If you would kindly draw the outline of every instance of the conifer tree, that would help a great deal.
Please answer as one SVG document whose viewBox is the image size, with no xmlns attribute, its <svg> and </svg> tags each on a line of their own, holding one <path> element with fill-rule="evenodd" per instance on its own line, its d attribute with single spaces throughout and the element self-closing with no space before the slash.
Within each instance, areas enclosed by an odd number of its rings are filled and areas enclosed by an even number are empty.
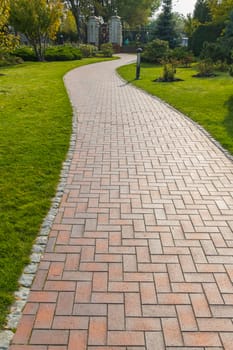
<svg viewBox="0 0 233 350">
<path fill-rule="evenodd" d="M 161 13 L 158 18 L 157 24 L 156 35 L 160 40 L 168 41 L 170 48 L 174 48 L 176 43 L 176 40 L 177 36 L 175 30 L 175 22 L 174 17 L 172 11 L 172 0 L 163 0 L 162 12 Z"/>
<path fill-rule="evenodd" d="M 208 0 L 197 0 L 195 6 L 193 16 L 198 22 L 203 23 L 210 22 L 211 20 L 211 13 L 210 8 L 208 2 Z"/>
</svg>

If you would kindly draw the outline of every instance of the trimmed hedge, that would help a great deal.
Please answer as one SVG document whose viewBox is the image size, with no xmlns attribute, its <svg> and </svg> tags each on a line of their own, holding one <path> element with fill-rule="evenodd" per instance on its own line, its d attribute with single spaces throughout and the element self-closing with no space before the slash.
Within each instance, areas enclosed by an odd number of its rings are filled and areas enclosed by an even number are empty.
<svg viewBox="0 0 233 350">
<path fill-rule="evenodd" d="M 61 46 L 51 46 L 46 48 L 45 53 L 45 60 L 48 61 L 62 61 L 79 60 L 82 58 L 82 54 L 80 49 L 77 47 L 70 45 L 63 45 Z M 32 48 L 28 46 L 21 46 L 13 52 L 13 55 L 17 56 L 21 58 L 25 61 L 37 61 L 36 55 L 35 54 L 33 48 Z"/>
<path fill-rule="evenodd" d="M 37 59 L 33 49 L 31 48 L 33 47 L 25 46 L 20 46 L 20 47 L 16 49 L 11 53 L 15 56 L 17 56 L 21 58 L 25 61 L 36 61 Z"/>
<path fill-rule="evenodd" d="M 45 52 L 45 57 L 46 61 L 62 61 L 79 60 L 82 58 L 82 54 L 79 48 L 75 47 L 71 45 L 66 45 L 64 46 L 52 46 L 47 48 Z"/>
</svg>

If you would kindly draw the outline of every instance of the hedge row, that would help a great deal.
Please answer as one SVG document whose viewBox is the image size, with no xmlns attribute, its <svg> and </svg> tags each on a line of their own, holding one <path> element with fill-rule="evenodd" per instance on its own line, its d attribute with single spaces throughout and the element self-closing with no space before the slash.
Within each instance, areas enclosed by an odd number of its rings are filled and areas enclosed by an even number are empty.
<svg viewBox="0 0 233 350">
<path fill-rule="evenodd" d="M 48 61 L 63 61 L 76 60 L 80 60 L 82 57 L 82 53 L 80 49 L 71 45 L 66 45 L 64 46 L 53 46 L 46 48 L 45 53 L 45 60 Z M 34 51 L 31 47 L 27 46 L 22 46 L 18 48 L 17 48 L 12 54 L 23 59 L 25 61 L 36 61 L 37 59 Z"/>
<path fill-rule="evenodd" d="M 68 45 L 50 46 L 46 48 L 45 53 L 45 61 L 60 61 L 79 60 L 83 58 L 94 57 L 98 52 L 106 57 L 111 57 L 113 53 L 113 48 L 112 44 L 108 43 L 101 45 L 100 51 L 98 51 L 98 48 L 93 45 L 87 44 L 82 44 L 78 46 Z M 13 51 L 12 55 L 19 57 L 25 61 L 36 61 L 37 59 L 34 51 L 32 47 L 26 46 L 22 46 Z"/>
</svg>

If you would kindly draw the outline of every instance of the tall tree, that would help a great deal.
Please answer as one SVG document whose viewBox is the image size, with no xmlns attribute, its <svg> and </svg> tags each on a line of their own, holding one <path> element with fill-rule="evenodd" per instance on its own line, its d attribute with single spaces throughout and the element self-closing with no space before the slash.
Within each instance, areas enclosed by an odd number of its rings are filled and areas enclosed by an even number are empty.
<svg viewBox="0 0 233 350">
<path fill-rule="evenodd" d="M 209 5 L 208 0 L 197 0 L 195 6 L 193 15 L 194 19 L 201 23 L 211 22 L 211 13 Z"/>
<path fill-rule="evenodd" d="M 126 0 L 128 1 L 122 0 L 117 0 L 116 3 L 117 7 L 116 8 L 119 15 L 130 27 L 144 25 L 148 22 L 148 20 L 158 8 L 160 4 L 161 0 Z"/>
<path fill-rule="evenodd" d="M 102 16 L 105 21 L 111 16 L 116 14 L 120 16 L 124 22 L 131 26 L 142 25 L 146 23 L 148 19 L 159 6 L 160 4 L 160 0 L 63 0 L 66 4 L 71 10 L 75 18 L 78 34 L 79 40 L 82 40 L 82 19 L 87 17 L 93 14 L 97 16 Z"/>
<path fill-rule="evenodd" d="M 9 30 L 8 21 L 9 23 L 10 7 L 9 0 L 0 0 L 0 55 L 12 50 L 18 43 L 18 39 L 15 35 L 10 33 Z"/>
<path fill-rule="evenodd" d="M 177 37 L 175 29 L 175 23 L 172 11 L 172 0 L 163 0 L 163 4 L 162 11 L 158 18 L 157 26 L 156 35 L 160 40 L 168 41 L 170 48 L 174 48 L 176 43 L 176 37 Z"/>
<path fill-rule="evenodd" d="M 93 0 L 65 0 L 65 3 L 67 7 L 71 10 L 75 19 L 77 29 L 78 39 L 79 41 L 83 41 L 82 23 L 82 19 L 90 15 L 94 8 L 93 5 Z"/>
<path fill-rule="evenodd" d="M 39 61 L 44 61 L 44 54 L 46 45 L 49 39 L 55 39 L 57 31 L 59 29 L 63 6 L 60 0 L 11 0 L 11 22 L 15 29 L 24 34 L 30 43 L 33 47 L 36 55 Z"/>
<path fill-rule="evenodd" d="M 76 25 L 74 17 L 71 11 L 69 10 L 65 11 L 64 12 L 62 19 L 61 25 L 59 31 L 60 37 L 59 35 L 60 43 L 63 43 L 63 40 L 75 41 L 76 38 L 77 40 L 77 36 Z"/>
<path fill-rule="evenodd" d="M 216 0 L 208 0 L 212 16 L 214 21 L 219 22 L 223 22 L 228 19 L 233 8 L 233 0 L 220 0 L 222 1 Z"/>
<path fill-rule="evenodd" d="M 191 14 L 188 14 L 185 19 L 184 22 L 184 32 L 187 36 L 188 38 L 188 45 L 191 50 L 192 47 L 192 37 L 194 33 L 200 24 L 196 19 L 195 20 Z"/>
</svg>

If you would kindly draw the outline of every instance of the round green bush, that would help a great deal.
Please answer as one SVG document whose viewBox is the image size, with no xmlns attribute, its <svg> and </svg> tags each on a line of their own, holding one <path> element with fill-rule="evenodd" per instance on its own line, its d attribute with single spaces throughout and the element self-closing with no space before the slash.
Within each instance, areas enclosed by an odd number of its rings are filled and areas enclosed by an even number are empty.
<svg viewBox="0 0 233 350">
<path fill-rule="evenodd" d="M 150 42 L 146 45 L 142 54 L 142 60 L 147 62 L 154 63 L 160 63 L 162 59 L 163 61 L 165 58 L 165 60 L 169 57 L 170 53 L 169 45 L 167 41 L 165 41 L 158 39 L 156 39 Z"/>
</svg>

